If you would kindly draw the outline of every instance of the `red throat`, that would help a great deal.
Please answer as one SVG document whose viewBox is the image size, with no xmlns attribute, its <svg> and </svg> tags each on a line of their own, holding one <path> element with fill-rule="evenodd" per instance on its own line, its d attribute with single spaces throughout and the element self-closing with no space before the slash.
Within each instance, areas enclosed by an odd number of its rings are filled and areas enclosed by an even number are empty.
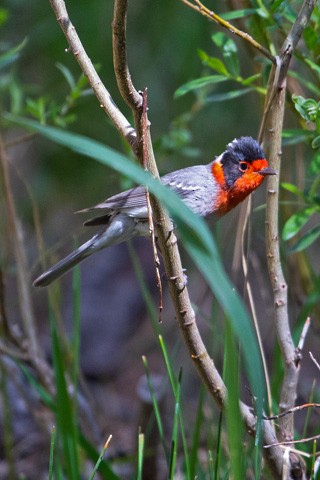
<svg viewBox="0 0 320 480">
<path fill-rule="evenodd" d="M 231 187 L 227 187 L 223 166 L 218 162 L 212 164 L 212 173 L 220 188 L 218 188 L 218 192 L 214 201 L 214 212 L 221 216 L 227 213 L 239 204 L 263 182 L 264 176 L 259 174 L 259 171 L 269 166 L 267 160 L 263 159 L 257 159 L 251 163 L 247 171 L 244 172 L 242 176 L 237 179 Z"/>
</svg>

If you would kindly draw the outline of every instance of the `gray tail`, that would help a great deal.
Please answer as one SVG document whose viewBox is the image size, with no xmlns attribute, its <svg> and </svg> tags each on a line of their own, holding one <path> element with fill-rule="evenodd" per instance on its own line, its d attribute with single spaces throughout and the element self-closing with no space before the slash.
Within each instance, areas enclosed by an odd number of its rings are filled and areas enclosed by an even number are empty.
<svg viewBox="0 0 320 480">
<path fill-rule="evenodd" d="M 96 250 L 92 249 L 90 252 L 90 248 L 93 244 L 97 236 L 96 235 L 73 252 L 68 255 L 50 268 L 33 281 L 33 286 L 38 287 L 42 287 L 47 286 L 52 283 L 52 282 L 66 273 L 72 268 L 94 252 Z"/>
</svg>

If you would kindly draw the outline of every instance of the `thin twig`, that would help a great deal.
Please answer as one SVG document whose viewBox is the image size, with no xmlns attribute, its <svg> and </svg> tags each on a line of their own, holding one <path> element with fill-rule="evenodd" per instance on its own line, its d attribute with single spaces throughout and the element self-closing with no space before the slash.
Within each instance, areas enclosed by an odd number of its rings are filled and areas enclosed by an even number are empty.
<svg viewBox="0 0 320 480">
<path fill-rule="evenodd" d="M 111 119 L 117 129 L 132 147 L 136 141 L 136 133 L 126 118 L 118 108 L 112 98 L 109 92 L 104 85 L 92 63 L 85 50 L 82 44 L 74 26 L 72 24 L 67 11 L 64 0 L 50 0 L 51 5 L 56 15 L 57 20 L 69 44 L 69 49 L 75 57 L 81 69 L 86 77 L 98 100 L 100 105 Z"/>
<path fill-rule="evenodd" d="M 204 5 L 198 0 L 194 0 L 194 3 L 187 0 L 181 0 L 183 3 L 201 14 L 214 21 L 223 27 L 227 29 L 232 33 L 238 36 L 247 42 L 270 60 L 275 64 L 276 61 L 274 56 L 264 47 L 260 44 L 252 37 L 248 34 L 237 28 L 208 8 Z"/>
<path fill-rule="evenodd" d="M 139 92 L 135 88 L 133 84 L 128 66 L 126 43 L 122 43 L 126 36 L 127 11 L 128 5 L 128 0 L 120 0 L 115 2 L 114 3 L 114 10 L 112 26 L 113 63 L 118 87 L 122 97 L 133 111 L 142 107 L 142 98 Z"/>
<path fill-rule="evenodd" d="M 4 145 L 5 149 L 11 148 L 15 146 L 29 141 L 33 139 L 38 134 L 34 132 L 23 135 L 22 135 L 12 140 L 8 140 L 4 142 Z"/>
<path fill-rule="evenodd" d="M 152 244 L 153 255 L 156 274 L 157 281 L 157 285 L 159 289 L 159 322 L 162 322 L 163 298 L 163 291 L 161 277 L 159 269 L 160 264 L 156 242 L 154 225 L 152 213 L 152 209 L 150 201 L 150 194 L 148 188 L 146 188 L 146 198 L 148 213 L 149 230 Z M 147 116 L 148 104 L 147 89 L 145 88 L 142 94 L 142 114 L 141 118 L 142 144 L 142 157 L 143 167 L 147 170 L 147 156 L 146 141 L 148 126 L 148 120 Z"/>
<path fill-rule="evenodd" d="M 266 420 L 275 420 L 283 417 L 287 415 L 292 414 L 296 412 L 301 411 L 308 408 L 320 408 L 320 403 L 309 403 L 301 405 L 292 408 L 288 410 L 277 415 L 271 416 L 264 416 L 262 417 Z"/>
<path fill-rule="evenodd" d="M 314 363 L 318 369 L 319 370 L 320 370 L 320 366 L 319 364 L 313 355 L 312 352 L 309 352 L 309 355 L 311 359 Z"/>
<path fill-rule="evenodd" d="M 297 440 L 290 440 L 286 441 L 278 442 L 271 444 L 264 445 L 264 448 L 267 449 L 271 447 L 280 446 L 292 445 L 294 444 L 303 443 L 316 440 L 320 438 L 320 434 L 314 436 Z"/>
<path fill-rule="evenodd" d="M 301 353 L 303 349 L 306 337 L 311 324 L 311 320 L 308 316 L 304 324 L 300 337 L 297 347 L 298 354 L 299 353 Z"/>
</svg>

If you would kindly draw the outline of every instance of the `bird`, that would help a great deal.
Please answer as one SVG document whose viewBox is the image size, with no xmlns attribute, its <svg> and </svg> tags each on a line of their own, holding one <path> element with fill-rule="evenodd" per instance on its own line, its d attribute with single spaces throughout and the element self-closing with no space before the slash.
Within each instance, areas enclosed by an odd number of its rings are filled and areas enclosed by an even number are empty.
<svg viewBox="0 0 320 480">
<path fill-rule="evenodd" d="M 196 214 L 202 217 L 213 216 L 216 220 L 226 214 L 240 203 L 251 193 L 260 186 L 266 176 L 278 173 L 270 167 L 260 144 L 250 136 L 244 136 L 236 139 L 227 144 L 225 151 L 208 164 L 191 166 L 174 171 L 165 175 L 160 179 L 162 183 L 177 193 L 190 209 Z M 146 191 L 144 186 L 138 186 L 115 195 L 92 207 L 81 210 L 77 213 L 94 212 L 96 216 L 84 222 L 84 226 L 103 226 L 101 230 L 85 243 L 40 275 L 32 284 L 36 287 L 42 287 L 47 286 L 60 277 L 80 262 L 94 253 L 110 246 L 125 242 L 134 237 L 150 235 L 146 197 Z"/>
</svg>

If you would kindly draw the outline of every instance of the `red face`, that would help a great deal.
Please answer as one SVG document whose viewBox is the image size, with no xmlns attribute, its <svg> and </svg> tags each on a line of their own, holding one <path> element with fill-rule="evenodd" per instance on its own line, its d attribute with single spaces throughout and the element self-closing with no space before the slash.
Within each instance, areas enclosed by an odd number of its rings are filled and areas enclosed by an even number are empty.
<svg viewBox="0 0 320 480">
<path fill-rule="evenodd" d="M 266 159 L 257 159 L 252 161 L 241 161 L 236 165 L 232 165 L 232 181 L 230 181 L 230 177 L 228 177 L 228 168 L 219 162 L 214 162 L 212 165 L 212 173 L 217 182 L 221 187 L 216 199 L 214 201 L 215 204 L 214 209 L 218 215 L 223 215 L 239 204 L 262 183 L 266 175 L 273 175 L 277 173 L 274 170 L 268 167 L 268 163 Z"/>
</svg>

